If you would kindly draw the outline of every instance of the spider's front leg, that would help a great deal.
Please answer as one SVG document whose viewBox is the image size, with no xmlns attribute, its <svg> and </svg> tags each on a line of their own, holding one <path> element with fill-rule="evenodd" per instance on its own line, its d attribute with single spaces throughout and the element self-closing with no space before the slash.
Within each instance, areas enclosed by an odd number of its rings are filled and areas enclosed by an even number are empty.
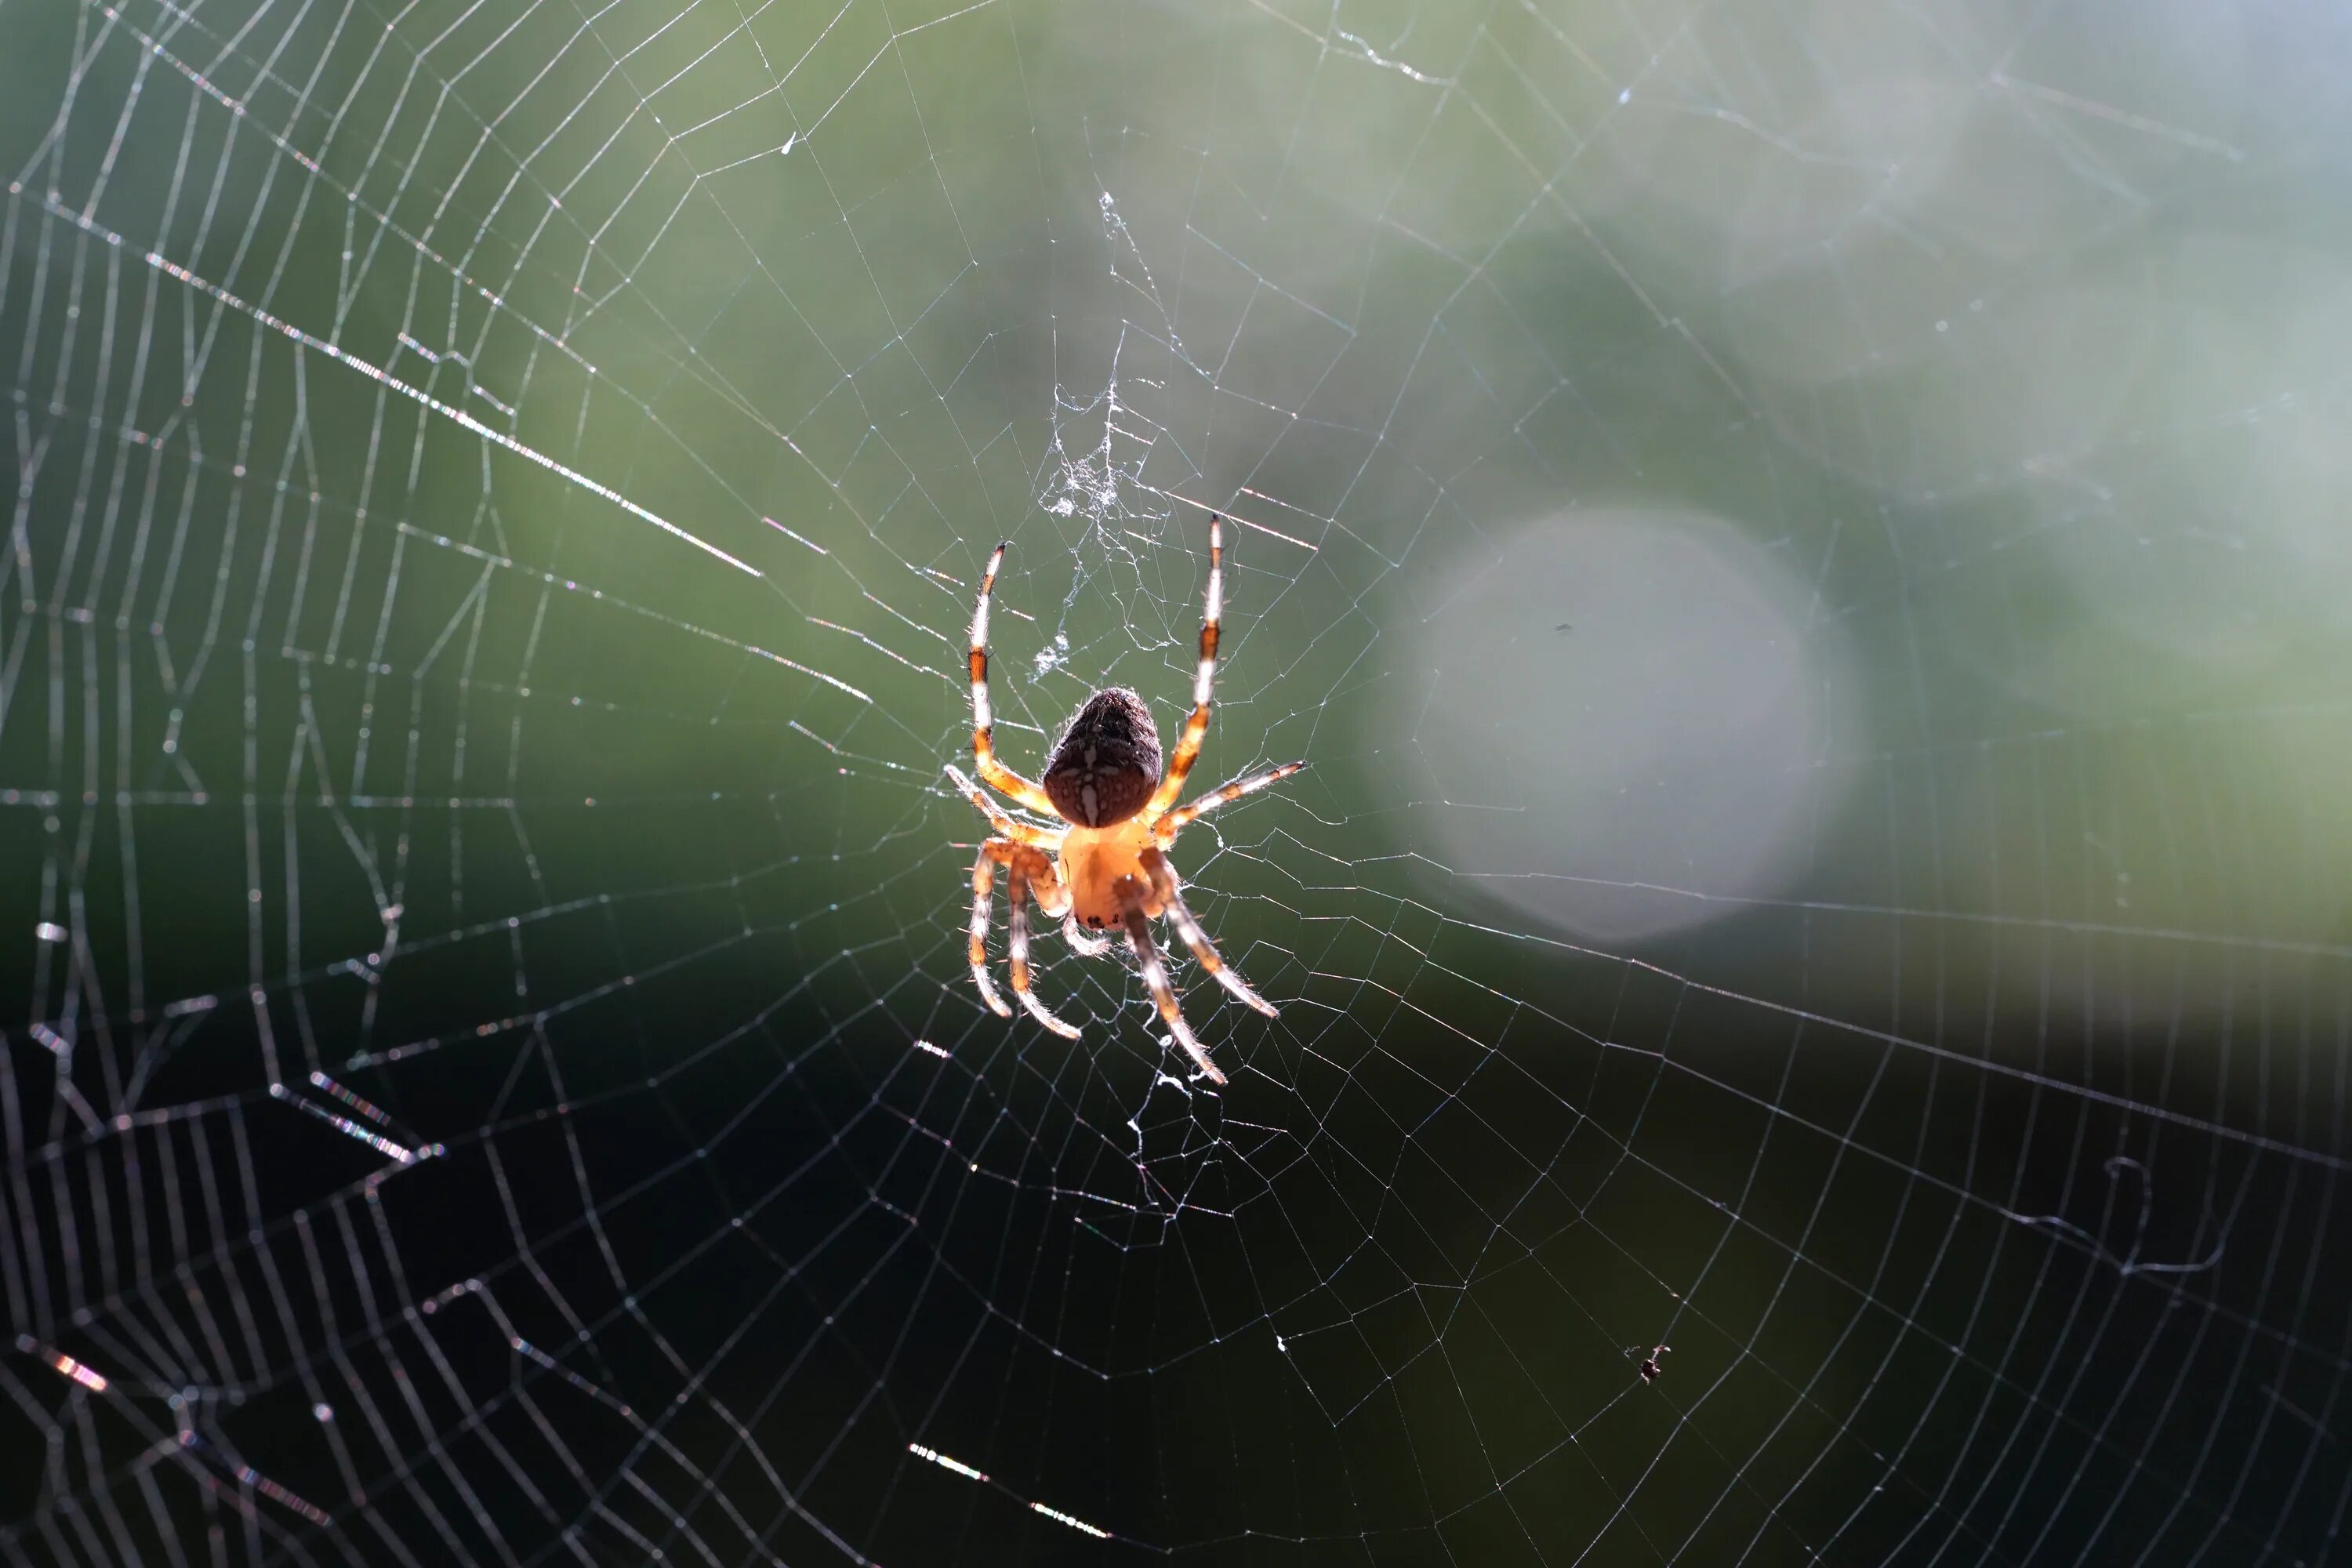
<svg viewBox="0 0 2352 1568">
<path fill-rule="evenodd" d="M 1050 914 L 1057 901 L 1066 909 L 1066 895 L 1061 893 L 1050 862 L 1038 851 L 1029 850 L 1017 855 L 1011 862 L 1009 887 L 1010 972 L 1013 991 L 1024 1008 L 1040 1023 L 1064 1038 L 1078 1039 L 1081 1030 L 1056 1016 L 1036 998 L 1032 989 L 1028 956 L 1027 905 L 1034 895 L 1041 909 Z"/>
<path fill-rule="evenodd" d="M 1179 879 L 1166 856 L 1157 847 L 1146 847 L 1139 858 L 1167 915 L 1202 968 L 1240 1001 L 1267 1016 L 1278 1016 L 1277 1009 L 1257 994 L 1219 954 L 1208 934 L 1182 900 Z"/>
<path fill-rule="evenodd" d="M 968 931 L 968 958 L 973 981 L 985 1004 L 997 1016 L 1010 1019 L 1013 1011 L 997 992 L 988 973 L 986 941 L 995 865 L 1008 864 L 1018 847 L 1007 840 L 992 838 L 982 843 L 971 873 L 973 898 Z"/>
<path fill-rule="evenodd" d="M 1110 940 L 1089 935 L 1076 920 L 1075 901 L 1050 857 L 1041 855 L 1028 871 L 1031 889 L 1040 910 L 1050 920 L 1059 919 L 1067 943 L 1082 956 L 1099 956 L 1110 950 Z M 1060 835 L 1050 835 L 1053 844 L 1059 845 Z"/>
<path fill-rule="evenodd" d="M 974 895 L 968 936 L 968 957 L 974 983 L 985 1004 L 1002 1018 L 1013 1016 L 988 976 L 986 936 L 996 866 L 1004 866 L 1008 878 L 1010 968 L 1013 990 L 1025 1010 L 1050 1030 L 1067 1038 L 1079 1038 L 1080 1030 L 1054 1015 L 1034 994 L 1028 958 L 1028 906 L 1033 898 L 1049 916 L 1068 910 L 1068 900 L 1049 858 L 1040 850 L 1003 838 L 992 837 L 982 843 L 971 874 Z"/>
<path fill-rule="evenodd" d="M 1118 889 L 1123 922 L 1144 981 L 1172 1038 L 1211 1083 L 1223 1087 L 1228 1080 L 1184 1022 L 1166 970 L 1151 935 L 1147 912 L 1150 892 L 1139 878 L 1122 878 Z"/>
</svg>

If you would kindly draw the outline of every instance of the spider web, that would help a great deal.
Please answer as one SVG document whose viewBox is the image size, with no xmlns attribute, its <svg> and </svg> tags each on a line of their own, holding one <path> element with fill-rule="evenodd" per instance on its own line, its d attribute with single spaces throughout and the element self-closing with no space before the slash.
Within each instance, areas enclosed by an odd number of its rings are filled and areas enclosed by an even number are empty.
<svg viewBox="0 0 2352 1568">
<path fill-rule="evenodd" d="M 0 1108 L 5 1555 L 35 1563 L 1265 1563 L 2331 1562 L 2348 1503 L 2345 1064 L 2352 1028 L 2352 623 L 2342 443 L 2351 332 L 2339 26 L 2321 14 L 2081 6 L 845 4 L 0 4 L 0 345 L 14 498 L 0 580 Z M 1197 787 L 1297 756 L 1311 771 L 1190 828 L 1174 856 L 1225 956 L 1283 1011 L 1258 1019 L 1175 953 L 1188 1016 L 1233 1081 L 1189 1077 L 1129 966 L 1039 937 L 1037 987 L 1084 1040 L 985 1013 L 961 952 L 977 817 L 940 771 L 969 755 L 961 639 L 986 551 L 1012 541 L 995 624 L 999 745 L 1028 769 L 1090 689 L 1133 684 L 1172 722 L 1188 691 L 1211 506 L 1229 510 L 1225 661 Z"/>
</svg>

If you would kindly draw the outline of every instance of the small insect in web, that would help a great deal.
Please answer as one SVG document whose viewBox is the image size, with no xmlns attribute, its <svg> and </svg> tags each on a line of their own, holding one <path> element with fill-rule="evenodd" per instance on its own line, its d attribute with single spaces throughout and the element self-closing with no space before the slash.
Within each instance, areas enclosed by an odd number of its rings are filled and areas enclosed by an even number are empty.
<svg viewBox="0 0 2352 1568">
<path fill-rule="evenodd" d="M 1641 1360 L 1637 1370 L 1643 1382 L 1646 1384 L 1654 1383 L 1663 1372 L 1663 1357 L 1671 1352 L 1671 1345 L 1658 1344 L 1653 1348 L 1648 1356 Z M 1641 1347 L 1637 1344 L 1626 1347 L 1624 1353 L 1629 1359 L 1641 1354 Z"/>
<path fill-rule="evenodd" d="M 995 871 L 1007 872 L 1011 984 L 1022 1005 L 1046 1028 L 1073 1040 L 1081 1032 L 1049 1011 L 1032 991 L 1027 908 L 1032 900 L 1048 919 L 1059 918 L 1068 944 L 1082 955 L 1099 956 L 1112 944 L 1089 931 L 1120 928 L 1169 1033 L 1212 1084 L 1227 1081 L 1184 1021 L 1149 922 L 1168 919 L 1202 966 L 1241 1002 L 1271 1017 L 1277 1012 L 1224 963 L 1184 900 L 1167 849 L 1182 829 L 1206 813 L 1296 773 L 1307 764 L 1297 761 L 1236 779 L 1182 806 L 1176 805 L 1208 730 L 1222 610 L 1222 517 L 1212 514 L 1210 568 L 1192 710 L 1163 774 L 1160 742 L 1148 708 L 1136 691 L 1119 687 L 1090 694 L 1048 753 L 1041 784 L 1014 772 L 994 755 L 988 680 L 988 617 L 993 584 L 1009 544 L 997 546 L 983 575 L 971 628 L 969 665 L 974 725 L 972 745 L 978 777 L 1019 806 L 1060 824 L 1052 827 L 1014 819 L 952 763 L 945 771 L 995 829 L 974 860 L 968 954 L 974 984 L 992 1012 L 1013 1016 L 989 977 L 986 941 Z"/>
</svg>

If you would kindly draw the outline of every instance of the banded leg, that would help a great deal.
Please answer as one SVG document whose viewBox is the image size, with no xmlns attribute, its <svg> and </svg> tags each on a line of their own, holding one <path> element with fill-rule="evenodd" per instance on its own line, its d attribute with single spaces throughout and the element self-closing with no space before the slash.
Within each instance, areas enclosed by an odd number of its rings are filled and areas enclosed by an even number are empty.
<svg viewBox="0 0 2352 1568">
<path fill-rule="evenodd" d="M 1155 839 L 1163 846 L 1173 840 L 1182 828 L 1216 808 L 1269 786 L 1302 770 L 1307 764 L 1303 761 L 1287 763 L 1233 781 L 1173 811 L 1154 825 Z"/>
<path fill-rule="evenodd" d="M 1157 847 L 1146 847 L 1139 857 L 1166 914 L 1200 964 L 1236 998 L 1266 1016 L 1278 1016 L 1277 1009 L 1262 998 L 1222 959 L 1207 933 L 1181 899 L 1179 882 L 1171 864 Z"/>
<path fill-rule="evenodd" d="M 1081 1030 L 1055 1016 L 1033 993 L 1029 968 L 1027 908 L 1032 890 L 1024 856 L 1010 861 L 1008 880 L 1011 984 L 1016 997 L 1030 1015 L 1052 1032 L 1070 1039 L 1078 1039 Z"/>
<path fill-rule="evenodd" d="M 1213 512 L 1211 522 L 1211 563 L 1193 696 L 1193 707 L 1169 763 L 1167 772 L 1145 809 L 1153 813 L 1163 812 L 1180 796 L 1187 775 L 1197 761 L 1210 720 L 1212 693 L 1222 617 L 1222 517 Z"/>
<path fill-rule="evenodd" d="M 986 941 L 995 863 L 1007 858 L 1013 846 L 992 839 L 982 844 L 971 872 L 973 898 L 968 933 L 968 959 L 975 985 L 986 1005 L 997 1016 L 1010 1019 L 1012 1011 L 996 991 L 988 974 Z"/>
<path fill-rule="evenodd" d="M 1124 921 L 1132 949 L 1146 984 L 1172 1038 L 1211 1083 L 1221 1086 L 1228 1082 L 1224 1074 L 1217 1068 L 1183 1020 L 1168 975 L 1152 939 L 1148 920 L 1132 895 L 1124 901 Z"/>
<path fill-rule="evenodd" d="M 945 771 L 960 791 L 987 817 L 997 835 L 1026 847 L 1047 851 L 1058 848 L 1062 836 L 1060 832 L 1019 822 L 1008 816 L 985 795 L 971 778 L 952 764 L 945 764 Z"/>
<path fill-rule="evenodd" d="M 1056 816 L 1050 801 L 1039 784 L 1022 776 L 998 761 L 992 747 L 992 716 L 988 686 L 988 629 L 990 601 L 995 577 L 1009 544 L 1000 543 L 992 554 L 983 577 L 971 629 L 969 665 L 974 725 L 972 744 L 979 777 L 1024 808 L 1047 816 Z"/>
</svg>

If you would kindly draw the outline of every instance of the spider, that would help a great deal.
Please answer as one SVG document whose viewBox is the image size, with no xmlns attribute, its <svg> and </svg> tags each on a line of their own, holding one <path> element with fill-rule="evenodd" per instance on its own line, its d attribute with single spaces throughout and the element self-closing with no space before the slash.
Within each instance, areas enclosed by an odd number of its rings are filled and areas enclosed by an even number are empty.
<svg viewBox="0 0 2352 1568">
<path fill-rule="evenodd" d="M 1149 710 L 1136 691 L 1119 687 L 1089 695 L 1047 754 L 1042 783 L 1030 781 L 997 760 L 988 683 L 988 619 L 992 586 L 1009 544 L 996 546 L 982 579 L 971 627 L 969 664 L 974 724 L 972 746 L 978 777 L 1023 808 L 1063 824 L 1050 828 L 1014 819 L 952 763 L 944 770 L 994 828 L 974 860 L 968 953 L 973 980 L 985 1004 L 1001 1017 L 1013 1015 L 989 978 L 986 942 L 995 868 L 1004 867 L 1008 882 L 1011 984 L 1014 994 L 1033 1017 L 1057 1035 L 1075 1040 L 1081 1031 L 1053 1014 L 1031 991 L 1026 903 L 1062 921 L 1066 942 L 1082 955 L 1100 956 L 1112 943 L 1089 931 L 1121 927 L 1166 1028 L 1206 1079 L 1219 1086 L 1228 1081 L 1184 1022 L 1149 921 L 1168 919 L 1202 966 L 1239 1000 L 1270 1017 L 1277 1012 L 1225 964 L 1185 901 L 1166 850 L 1183 828 L 1211 810 L 1271 785 L 1307 766 L 1297 761 L 1239 778 L 1181 807 L 1175 803 L 1200 752 L 1209 722 L 1222 605 L 1222 517 L 1212 514 L 1210 569 L 1192 711 L 1163 775 L 1161 743 Z"/>
</svg>

